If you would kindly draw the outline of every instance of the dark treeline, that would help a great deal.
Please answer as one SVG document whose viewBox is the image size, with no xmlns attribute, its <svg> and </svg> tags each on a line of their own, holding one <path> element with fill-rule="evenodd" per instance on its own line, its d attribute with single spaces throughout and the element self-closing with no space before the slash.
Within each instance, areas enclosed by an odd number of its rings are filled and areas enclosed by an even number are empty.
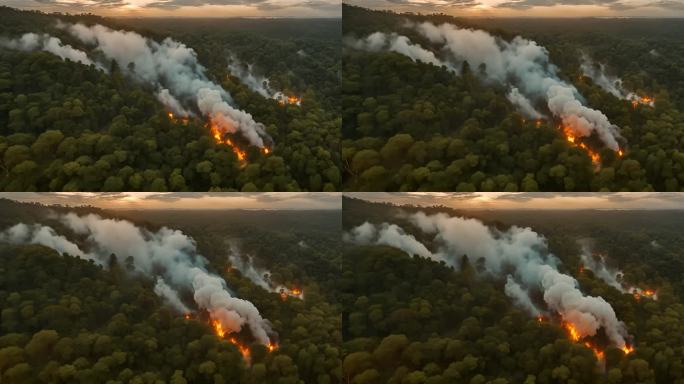
<svg viewBox="0 0 684 384">
<path fill-rule="evenodd" d="M 134 27 L 117 20 L 88 15 L 71 16 L 20 11 L 1 6 L 0 36 L 14 39 L 24 33 L 51 33 L 65 43 L 86 51 L 93 50 L 56 27 L 56 21 L 99 23 L 113 28 L 135 30 L 158 41 L 170 35 L 196 50 L 201 63 L 208 68 L 208 76 L 230 92 L 238 105 L 264 124 L 275 145 L 271 154 L 264 155 L 238 135 L 233 139 L 248 152 L 246 164 L 241 163 L 227 146 L 215 143 L 203 118 L 192 119 L 187 123 L 169 120 L 163 107 L 154 96 L 152 87 L 129 79 L 117 65 L 106 65 L 109 73 L 59 58 L 47 52 L 26 52 L 0 48 L 0 189 L 11 191 L 114 191 L 133 190 L 156 191 L 220 190 L 235 191 L 330 191 L 339 189 L 341 178 L 339 167 L 339 110 L 335 101 L 339 94 L 339 20 L 275 22 L 272 27 L 269 20 L 252 20 L 253 27 L 239 33 L 227 33 L 219 27 L 194 33 L 183 28 L 198 22 L 179 20 L 154 20 L 148 25 L 137 19 Z M 302 106 L 282 106 L 251 91 L 228 73 L 227 60 L 232 53 L 272 79 L 272 84 L 286 92 L 303 98 Z M 244 21 L 216 21 L 233 28 L 243 26 Z M 254 24 L 260 24 L 270 32 L 260 35 Z M 311 32 L 317 27 L 321 31 L 317 36 Z"/>
<path fill-rule="evenodd" d="M 37 245 L 0 245 L 0 378 L 3 383 L 237 383 L 337 383 L 341 381 L 340 312 L 331 275 L 339 275 L 339 212 L 275 212 L 275 222 L 257 226 L 264 213 L 242 211 L 186 212 L 184 221 L 178 211 L 154 212 L 147 221 L 143 213 L 135 213 L 101 210 L 91 207 L 71 208 L 16 203 L 0 199 L 3 214 L 0 220 L 0 231 L 18 222 L 47 224 L 78 244 L 85 242 L 61 225 L 54 214 L 75 211 L 80 214 L 95 213 L 105 217 L 126 218 L 153 231 L 163 224 L 193 235 L 200 251 L 209 261 L 208 269 L 224 278 L 235 296 L 251 301 L 272 324 L 278 335 L 279 348 L 273 352 L 256 343 L 251 343 L 250 363 L 246 362 L 234 344 L 216 337 L 204 314 L 187 320 L 154 294 L 154 278 L 127 273 L 128 264 L 111 259 L 106 270 L 90 262 L 67 255 L 60 255 L 51 249 Z M 270 270 L 272 281 L 304 289 L 305 300 L 282 298 L 257 286 L 239 272 L 226 267 L 229 241 L 237 241 L 242 252 L 251 255 L 258 266 Z M 297 226 L 289 216 L 308 217 L 308 222 Z M 201 233 L 200 222 L 214 224 Z M 248 223 L 243 230 L 235 229 L 243 219 Z M 165 216 L 177 218 L 171 222 L 160 220 Z M 248 343 L 249 334 L 240 336 Z"/>
<path fill-rule="evenodd" d="M 412 61 L 408 57 L 392 52 L 366 52 L 344 47 L 342 92 L 343 138 L 342 155 L 346 190 L 444 191 L 680 191 L 684 180 L 684 157 L 681 152 L 684 129 L 681 77 L 683 55 L 681 40 L 675 40 L 672 33 L 656 32 L 652 22 L 633 21 L 647 36 L 637 37 L 626 28 L 599 28 L 593 32 L 586 32 L 587 26 L 597 24 L 595 20 L 576 20 L 563 22 L 564 32 L 546 32 L 540 27 L 533 30 L 536 20 L 491 22 L 487 20 L 465 20 L 443 15 L 424 16 L 378 11 L 343 5 L 343 30 L 345 36 L 360 38 L 374 32 L 397 32 L 428 48 L 433 46 L 414 31 L 404 27 L 406 19 L 439 23 L 449 22 L 464 27 L 483 28 L 508 40 L 519 32 L 548 48 L 552 63 L 560 67 L 562 78 L 575 85 L 591 107 L 603 112 L 619 127 L 627 144 L 625 156 L 619 157 L 593 137 L 586 142 L 600 155 L 600 164 L 593 164 L 587 152 L 569 143 L 553 121 L 526 121 L 506 98 L 506 89 L 502 86 L 483 84 L 477 72 L 485 69 L 464 65 L 458 75 L 436 66 Z M 621 76 L 626 89 L 655 98 L 655 108 L 645 106 L 633 107 L 629 101 L 621 100 L 603 90 L 581 74 L 579 66 L 582 52 L 607 65 L 610 72 Z"/>
<path fill-rule="evenodd" d="M 478 276 L 479 265 L 463 259 L 457 271 L 442 263 L 408 255 L 403 251 L 387 246 L 360 246 L 348 244 L 343 256 L 343 346 L 345 354 L 343 365 L 345 380 L 351 383 L 478 383 L 482 384 L 609 383 L 680 383 L 684 379 L 681 329 L 684 323 L 683 291 L 679 277 L 684 271 L 681 263 L 669 263 L 674 258 L 681 259 L 682 242 L 675 227 L 681 224 L 681 213 L 668 211 L 620 212 L 584 211 L 499 211 L 458 211 L 444 207 L 422 208 L 369 203 L 353 199 L 344 199 L 344 228 L 348 230 L 367 221 L 378 224 L 384 222 L 398 224 L 429 246 L 431 239 L 423 236 L 398 214 L 417 211 L 483 218 L 486 224 L 505 229 L 512 225 L 534 224 L 533 229 L 548 238 L 550 250 L 564 262 L 560 271 L 574 276 L 585 294 L 602 297 L 609 302 L 634 338 L 635 352 L 626 355 L 616 348 L 607 346 L 602 362 L 584 344 L 572 342 L 557 322 L 539 322 L 514 305 L 504 291 L 505 279 Z M 590 237 L 595 240 L 596 251 L 606 255 L 607 262 L 625 272 L 624 281 L 658 290 L 658 300 L 638 299 L 609 286 L 588 270 L 578 271 L 580 248 L 576 240 Z M 636 225 L 640 221 L 651 223 L 648 227 Z"/>
</svg>

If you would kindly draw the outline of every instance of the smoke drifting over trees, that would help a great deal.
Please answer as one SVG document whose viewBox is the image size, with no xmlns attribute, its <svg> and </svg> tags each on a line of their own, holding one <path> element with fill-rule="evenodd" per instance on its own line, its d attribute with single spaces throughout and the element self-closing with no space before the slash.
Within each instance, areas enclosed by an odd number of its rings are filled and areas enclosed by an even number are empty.
<svg viewBox="0 0 684 384">
<path fill-rule="evenodd" d="M 512 227 L 505 231 L 488 227 L 478 220 L 449 216 L 443 213 L 431 215 L 420 212 L 405 217 L 424 235 L 432 237 L 434 251 L 429 251 L 426 246 L 394 224 L 383 223 L 379 227 L 366 223 L 352 229 L 345 239 L 358 244 L 383 244 L 401 249 L 407 253 L 443 262 L 458 270 L 462 257 L 467 257 L 472 265 L 481 263 L 484 275 L 507 279 L 505 291 L 515 302 L 532 315 L 540 313 L 531 296 L 533 292 L 540 292 L 548 311 L 556 313 L 566 322 L 571 324 L 581 337 L 596 335 L 599 329 L 603 328 L 611 342 L 619 348 L 625 347 L 629 336 L 625 326 L 617 317 L 611 305 L 601 297 L 584 295 L 579 289 L 577 281 L 572 277 L 558 271 L 560 262 L 553 254 L 549 253 L 546 239 L 529 228 Z"/>
<path fill-rule="evenodd" d="M 220 321 L 227 333 L 238 332 L 246 325 L 256 340 L 265 345 L 270 344 L 271 327 L 269 322 L 261 317 L 258 310 L 251 302 L 234 297 L 229 291 L 223 279 L 207 271 L 205 258 L 197 253 L 195 241 L 181 232 L 164 227 L 155 232 L 139 227 L 129 221 L 103 218 L 94 214 L 80 216 L 72 213 L 59 216 L 59 221 L 76 235 L 86 237 L 85 243 L 89 248 L 89 252 L 82 251 L 76 244 L 57 234 L 52 228 L 40 225 L 29 226 L 20 223 L 0 233 L 0 240 L 14 244 L 40 244 L 54 249 L 59 252 L 86 259 L 105 265 L 110 255 L 115 254 L 121 264 L 126 263 L 126 258 L 132 258 L 133 273 L 140 273 L 150 277 L 157 277 L 155 292 L 166 300 L 176 309 L 183 309 L 187 306 L 179 299 L 177 289 L 191 289 L 197 307 L 208 311 L 212 319 Z"/>
<path fill-rule="evenodd" d="M 458 73 L 465 62 L 474 68 L 481 68 L 478 72 L 482 78 L 489 82 L 503 85 L 510 88 L 508 99 L 520 108 L 525 115 L 534 118 L 541 116 L 532 105 L 542 102 L 553 115 L 562 121 L 564 128 L 569 129 L 576 137 L 587 137 L 595 133 L 607 147 L 615 151 L 620 149 L 620 135 L 618 127 L 611 123 L 603 112 L 585 106 L 583 100 L 576 88 L 559 77 L 557 67 L 550 62 L 547 50 L 535 42 L 518 36 L 509 42 L 481 30 L 464 29 L 448 23 L 437 25 L 430 22 L 416 23 L 407 22 L 406 27 L 413 29 L 436 46 L 445 55 L 444 59 L 438 59 L 432 51 L 410 41 L 408 37 L 393 33 L 389 35 L 381 32 L 374 33 L 360 40 L 348 38 L 348 44 L 357 49 L 363 49 L 375 52 L 385 50 L 393 51 L 407 56 L 414 60 L 444 67 L 453 72 Z"/>
</svg>

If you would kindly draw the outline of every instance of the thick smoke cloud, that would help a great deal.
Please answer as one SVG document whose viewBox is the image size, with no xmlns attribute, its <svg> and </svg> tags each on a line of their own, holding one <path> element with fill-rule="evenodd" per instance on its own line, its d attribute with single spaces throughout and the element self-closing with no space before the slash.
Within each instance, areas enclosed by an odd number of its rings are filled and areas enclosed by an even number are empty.
<svg viewBox="0 0 684 384">
<path fill-rule="evenodd" d="M 156 97 L 179 115 L 187 115 L 186 109 L 197 108 L 219 126 L 222 133 L 232 133 L 239 132 L 249 140 L 252 145 L 264 147 L 264 138 L 269 139 L 262 124 L 256 122 L 250 114 L 234 107 L 232 98 L 221 86 L 209 80 L 205 74 L 206 70 L 198 61 L 194 50 L 177 41 L 167 38 L 160 43 L 144 37 L 134 32 L 112 30 L 102 25 L 62 24 L 60 26 L 84 43 L 96 47 L 97 51 L 108 61 L 114 60 L 122 71 L 126 71 L 140 81 L 154 85 L 158 89 Z"/>
<path fill-rule="evenodd" d="M 28 51 L 40 50 L 50 52 L 63 59 L 68 59 L 72 61 L 81 63 L 85 65 L 91 65 L 96 64 L 90 60 L 85 52 L 74 48 L 70 45 L 63 45 L 60 39 L 46 34 L 39 35 L 34 33 L 27 33 L 16 39 L 0 39 L 0 45 L 7 48 Z"/>
<path fill-rule="evenodd" d="M 395 34 L 374 33 L 360 40 L 347 39 L 347 44 L 355 48 L 376 52 L 385 50 L 397 52 L 407 56 L 414 60 L 444 67 L 457 74 L 465 61 L 473 68 L 483 68 L 477 71 L 487 81 L 504 85 L 509 88 L 508 98 L 529 117 L 536 118 L 540 115 L 533 106 L 543 102 L 551 113 L 563 122 L 564 128 L 569 130 L 579 137 L 586 137 L 595 132 L 605 145 L 618 152 L 620 135 L 617 126 L 613 125 L 602 112 L 584 106 L 581 97 L 575 87 L 559 78 L 557 67 L 550 63 L 547 50 L 536 43 L 518 36 L 509 42 L 481 30 L 463 29 L 450 24 L 436 25 L 428 22 L 417 24 L 407 23 L 407 27 L 412 28 L 437 47 L 445 58 L 439 60 L 432 51 L 411 42 L 408 37 Z"/>
<path fill-rule="evenodd" d="M 155 232 L 138 227 L 129 221 L 103 218 L 93 214 L 79 216 L 73 213 L 59 216 L 61 223 L 74 233 L 84 238 L 90 249 L 90 253 L 83 252 L 80 248 L 62 236 L 58 236 L 52 228 L 39 225 L 31 227 L 20 223 L 0 234 L 0 241 L 18 244 L 28 243 L 41 244 L 54 249 L 61 253 L 66 253 L 103 264 L 111 254 L 115 254 L 119 263 L 125 263 L 128 257 L 132 258 L 134 271 L 151 277 L 157 277 L 155 291 L 175 308 L 183 312 L 188 312 L 187 307 L 178 296 L 178 289 L 191 289 L 197 307 L 207 310 L 212 318 L 219 321 L 225 330 L 236 332 L 247 326 L 257 341 L 265 345 L 270 343 L 269 334 L 273 333 L 269 322 L 262 318 L 258 310 L 252 303 L 232 296 L 229 291 L 224 280 L 208 272 L 206 268 L 207 260 L 197 252 L 195 241 L 180 231 L 163 227 Z"/>
<path fill-rule="evenodd" d="M 548 251 L 546 239 L 529 228 L 512 227 L 505 232 L 488 227 L 478 220 L 458 217 L 451 217 L 445 214 L 428 215 L 420 211 L 405 218 L 423 233 L 432 237 L 431 242 L 436 250 L 431 252 L 422 244 L 425 251 L 420 252 L 435 260 L 443 260 L 454 268 L 459 268 L 461 256 L 465 255 L 471 264 L 483 265 L 483 274 L 507 280 L 505 291 L 515 302 L 531 314 L 541 313 L 528 293 L 541 292 L 547 310 L 558 314 L 565 321 L 573 325 L 581 337 L 595 335 L 599 329 L 603 328 L 608 338 L 618 347 L 625 347 L 627 334 L 624 324 L 618 320 L 613 308 L 602 297 L 586 296 L 579 290 L 577 281 L 572 277 L 558 271 L 559 260 Z M 345 240 L 365 244 L 385 244 L 399 247 L 408 253 L 415 254 L 415 238 L 401 230 L 394 231 L 395 235 L 401 237 L 390 242 L 381 242 L 379 233 L 393 225 L 385 223 L 379 226 L 365 223 L 348 233 Z"/>
</svg>

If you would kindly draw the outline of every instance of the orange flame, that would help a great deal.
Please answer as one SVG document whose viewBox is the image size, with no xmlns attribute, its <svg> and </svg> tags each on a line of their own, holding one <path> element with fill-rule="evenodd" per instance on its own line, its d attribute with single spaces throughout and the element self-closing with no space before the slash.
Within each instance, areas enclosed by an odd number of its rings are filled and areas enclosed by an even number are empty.
<svg viewBox="0 0 684 384">
<path fill-rule="evenodd" d="M 184 319 L 187 320 L 189 320 L 191 318 L 191 314 L 189 313 L 185 313 L 184 315 Z"/>
<path fill-rule="evenodd" d="M 589 341 L 585 341 L 584 344 L 585 346 L 593 351 L 595 355 L 598 360 L 602 360 L 604 357 L 604 351 L 602 350 L 598 347 L 594 345 Z"/>
<path fill-rule="evenodd" d="M 634 351 L 634 347 L 628 344 L 625 345 L 625 346 L 621 348 L 621 349 L 625 355 L 632 353 Z"/>
<path fill-rule="evenodd" d="M 251 352 L 248 346 L 241 343 L 236 339 L 236 338 L 232 337 L 227 340 L 229 341 L 236 346 L 242 355 L 244 360 L 247 362 L 250 362 Z"/>
<path fill-rule="evenodd" d="M 240 162 L 243 162 L 246 158 L 246 152 L 237 147 L 228 137 L 224 137 L 223 133 L 219 131 L 218 127 L 212 122 L 211 125 L 211 133 L 214 139 L 217 144 L 224 144 L 229 146 L 235 154 Z"/>
<path fill-rule="evenodd" d="M 225 336 L 225 332 L 226 333 L 221 324 L 220 321 L 214 319 L 211 323 L 214 330 L 217 335 L 222 338 Z"/>
<path fill-rule="evenodd" d="M 269 343 L 267 346 L 267 348 L 269 352 L 273 352 L 278 349 L 278 344 L 274 343 Z"/>
<path fill-rule="evenodd" d="M 576 328 L 571 323 L 565 322 L 564 321 L 563 325 L 566 329 L 571 339 L 576 342 L 580 340 L 580 335 Z"/>
<path fill-rule="evenodd" d="M 265 146 L 262 150 L 265 155 L 266 153 L 266 155 L 270 153 L 270 149 L 266 147 Z"/>
<path fill-rule="evenodd" d="M 570 127 L 559 127 L 563 133 L 566 139 L 566 141 L 573 145 L 582 149 L 586 152 L 591 159 L 593 163 L 597 165 L 600 164 L 601 159 L 599 154 L 591 149 L 583 142 L 578 142 L 577 138 Z"/>
</svg>

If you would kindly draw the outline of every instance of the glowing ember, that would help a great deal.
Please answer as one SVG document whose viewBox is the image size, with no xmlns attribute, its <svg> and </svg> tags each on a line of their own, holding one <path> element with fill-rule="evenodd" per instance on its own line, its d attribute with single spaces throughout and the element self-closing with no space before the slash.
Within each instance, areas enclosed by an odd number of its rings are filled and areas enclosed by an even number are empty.
<svg viewBox="0 0 684 384">
<path fill-rule="evenodd" d="M 265 146 L 262 150 L 263 153 L 267 155 L 268 154 L 270 153 L 270 149 L 266 147 Z"/>
<path fill-rule="evenodd" d="M 579 269 L 579 273 L 583 273 L 585 270 L 584 265 L 582 264 L 580 264 Z"/>
<path fill-rule="evenodd" d="M 623 150 L 619 149 L 618 152 L 618 156 L 621 157 L 625 154 L 624 153 Z"/>
<path fill-rule="evenodd" d="M 277 348 L 278 350 L 278 345 L 274 343 L 269 343 L 267 346 L 267 348 L 269 352 L 274 352 Z"/>
<path fill-rule="evenodd" d="M 185 313 L 184 315 L 184 319 L 187 320 L 191 319 L 191 314 L 189 313 Z"/>
<path fill-rule="evenodd" d="M 537 322 L 542 323 L 546 321 L 547 320 L 544 316 L 540 315 L 536 316 L 536 318 Z"/>
<path fill-rule="evenodd" d="M 174 117 L 173 113 L 169 112 L 168 111 L 168 115 L 169 119 L 173 120 L 174 118 Z"/>
</svg>

